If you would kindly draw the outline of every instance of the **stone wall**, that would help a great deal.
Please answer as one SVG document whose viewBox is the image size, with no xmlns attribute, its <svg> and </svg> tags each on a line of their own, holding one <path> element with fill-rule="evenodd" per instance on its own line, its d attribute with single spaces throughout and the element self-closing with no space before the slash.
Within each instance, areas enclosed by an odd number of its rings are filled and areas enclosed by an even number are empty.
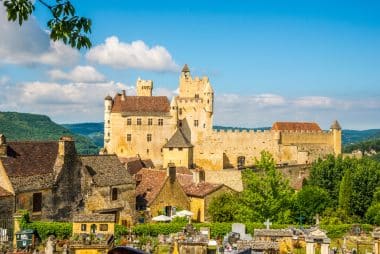
<svg viewBox="0 0 380 254">
<path fill-rule="evenodd" d="M 190 201 L 189 199 L 178 182 L 177 180 L 171 183 L 169 178 L 168 178 L 156 198 L 149 206 L 150 212 L 153 217 L 159 215 L 163 210 L 165 206 L 173 206 L 184 209 L 189 210 L 190 208 Z"/>
<path fill-rule="evenodd" d="M 14 211 L 14 200 L 15 200 L 14 196 L 10 196 L 6 197 L 0 197 L 0 219 L 11 219 Z"/>
<path fill-rule="evenodd" d="M 214 171 L 205 171 L 205 181 L 207 182 L 214 183 L 223 184 L 234 190 L 239 192 L 243 191 L 243 187 L 241 171 L 240 170 L 232 169 L 224 169 L 226 170 Z"/>
</svg>

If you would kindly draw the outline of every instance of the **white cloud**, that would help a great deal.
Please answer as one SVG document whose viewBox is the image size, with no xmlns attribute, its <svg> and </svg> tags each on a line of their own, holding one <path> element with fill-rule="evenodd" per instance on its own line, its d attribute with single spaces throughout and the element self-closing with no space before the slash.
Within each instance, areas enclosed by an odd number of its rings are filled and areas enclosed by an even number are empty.
<svg viewBox="0 0 380 254">
<path fill-rule="evenodd" d="M 86 55 L 87 59 L 92 62 L 111 66 L 115 68 L 127 69 L 128 68 L 155 71 L 176 71 L 179 69 L 177 64 L 174 61 L 171 55 L 165 47 L 157 45 L 150 48 L 144 42 L 140 40 L 129 43 L 120 42 L 117 36 L 113 36 L 106 39 L 104 44 L 93 47 Z"/>
<path fill-rule="evenodd" d="M 1 37 L 0 44 L 0 62 L 12 64 L 32 65 L 37 64 L 43 64 L 61 66 L 66 66 L 71 65 L 78 61 L 80 56 L 79 51 L 63 44 L 64 43 L 58 41 L 56 42 L 51 41 L 47 32 L 42 30 L 33 16 L 21 26 L 16 22 L 9 22 L 7 19 L 7 15 L 4 6 L 0 3 L 0 33 Z"/>
<path fill-rule="evenodd" d="M 77 66 L 69 72 L 65 72 L 61 70 L 57 69 L 52 70 L 48 72 L 49 75 L 51 79 L 56 80 L 63 80 L 77 82 L 103 82 L 106 80 L 105 76 L 97 71 L 94 67 L 90 66 Z"/>
<path fill-rule="evenodd" d="M 312 107 L 328 108 L 333 106 L 334 105 L 334 101 L 330 98 L 329 97 L 317 96 L 307 96 L 305 97 L 301 97 L 295 100 L 294 99 L 294 104 L 298 106 L 305 107 Z"/>
<path fill-rule="evenodd" d="M 284 98 L 281 96 L 273 94 L 259 94 L 261 95 L 253 96 L 252 97 L 253 102 L 263 106 L 277 106 L 285 104 L 285 98 Z"/>
</svg>

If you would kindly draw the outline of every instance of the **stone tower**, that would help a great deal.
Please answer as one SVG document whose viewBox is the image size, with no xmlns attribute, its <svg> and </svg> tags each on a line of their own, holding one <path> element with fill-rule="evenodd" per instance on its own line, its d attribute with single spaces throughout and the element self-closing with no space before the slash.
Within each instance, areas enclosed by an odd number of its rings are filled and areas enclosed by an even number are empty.
<svg viewBox="0 0 380 254">
<path fill-rule="evenodd" d="M 151 80 L 143 80 L 139 78 L 138 79 L 136 84 L 137 96 L 152 96 L 153 85 L 153 81 Z"/>
<path fill-rule="evenodd" d="M 107 148 L 107 144 L 110 140 L 111 122 L 111 111 L 113 102 L 112 97 L 108 95 L 108 96 L 105 97 L 104 102 L 104 110 L 105 108 L 104 115 L 104 147 Z"/>
<path fill-rule="evenodd" d="M 342 137 L 341 139 L 342 134 L 342 130 L 340 125 L 338 121 L 336 119 L 331 126 L 330 129 L 332 131 L 333 135 L 333 141 L 334 151 L 335 155 L 340 155 L 342 152 L 342 147 L 341 142 L 342 144 Z"/>
</svg>

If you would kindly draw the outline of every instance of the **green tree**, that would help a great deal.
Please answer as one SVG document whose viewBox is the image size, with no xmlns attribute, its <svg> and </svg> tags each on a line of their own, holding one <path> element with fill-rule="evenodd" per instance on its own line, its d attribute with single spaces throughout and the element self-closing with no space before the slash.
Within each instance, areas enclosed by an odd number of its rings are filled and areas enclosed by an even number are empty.
<svg viewBox="0 0 380 254">
<path fill-rule="evenodd" d="M 54 41 L 61 40 L 66 44 L 79 49 L 84 48 L 90 48 L 92 45 L 90 40 L 87 35 L 91 32 L 91 20 L 87 18 L 78 16 L 76 14 L 76 10 L 69 0 L 55 0 L 50 3 L 48 1 L 40 0 L 35 1 L 44 6 L 50 11 L 52 18 L 46 23 L 50 30 L 50 38 Z M 20 26 L 28 19 L 35 9 L 35 2 L 31 0 L 4 0 L 3 3 L 6 9 L 9 21 L 18 21 Z"/>
<path fill-rule="evenodd" d="M 351 169 L 347 169 L 344 175 L 340 184 L 339 197 L 339 207 L 344 210 L 347 212 L 345 213 L 351 213 L 351 208 L 350 210 L 351 205 L 350 205 L 352 194 L 352 176 Z"/>
<path fill-rule="evenodd" d="M 372 205 L 368 208 L 368 209 L 365 215 L 365 217 L 368 223 L 378 225 L 380 225 L 380 203 L 376 203 Z"/>
<path fill-rule="evenodd" d="M 236 212 L 237 208 L 238 198 L 236 194 L 228 193 L 224 193 L 214 198 L 213 198 L 209 206 L 208 211 L 212 219 L 212 221 L 217 222 L 230 222 L 234 220 L 234 216 Z"/>
<path fill-rule="evenodd" d="M 295 203 L 295 209 L 294 214 L 301 215 L 305 218 L 305 223 L 313 223 L 314 219 L 313 218 L 317 213 L 322 214 L 329 205 L 330 203 L 329 193 L 325 190 L 319 187 L 315 186 L 305 186 L 296 194 Z"/>
</svg>

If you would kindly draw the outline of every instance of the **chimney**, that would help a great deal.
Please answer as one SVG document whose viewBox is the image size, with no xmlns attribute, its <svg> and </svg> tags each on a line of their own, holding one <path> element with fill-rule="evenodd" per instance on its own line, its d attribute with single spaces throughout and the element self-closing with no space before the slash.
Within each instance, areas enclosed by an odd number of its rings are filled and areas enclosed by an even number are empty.
<svg viewBox="0 0 380 254">
<path fill-rule="evenodd" d="M 122 95 L 121 99 L 123 102 L 126 98 L 126 90 L 122 90 Z"/>
<path fill-rule="evenodd" d="M 0 135 L 0 157 L 6 157 L 7 155 L 7 146 L 6 139 L 5 135 L 1 134 Z"/>
<path fill-rule="evenodd" d="M 175 181 L 176 179 L 176 167 L 174 163 L 168 163 L 167 174 L 168 178 L 169 176 L 170 182 L 172 185 Z"/>
<path fill-rule="evenodd" d="M 193 171 L 193 181 L 195 184 L 199 184 L 200 183 L 205 182 L 205 171 L 200 169 L 198 169 Z"/>
<path fill-rule="evenodd" d="M 59 145 L 58 152 L 59 156 L 62 156 L 75 155 L 76 152 L 75 147 L 75 143 L 72 137 L 68 136 L 62 136 L 59 140 Z"/>
</svg>

